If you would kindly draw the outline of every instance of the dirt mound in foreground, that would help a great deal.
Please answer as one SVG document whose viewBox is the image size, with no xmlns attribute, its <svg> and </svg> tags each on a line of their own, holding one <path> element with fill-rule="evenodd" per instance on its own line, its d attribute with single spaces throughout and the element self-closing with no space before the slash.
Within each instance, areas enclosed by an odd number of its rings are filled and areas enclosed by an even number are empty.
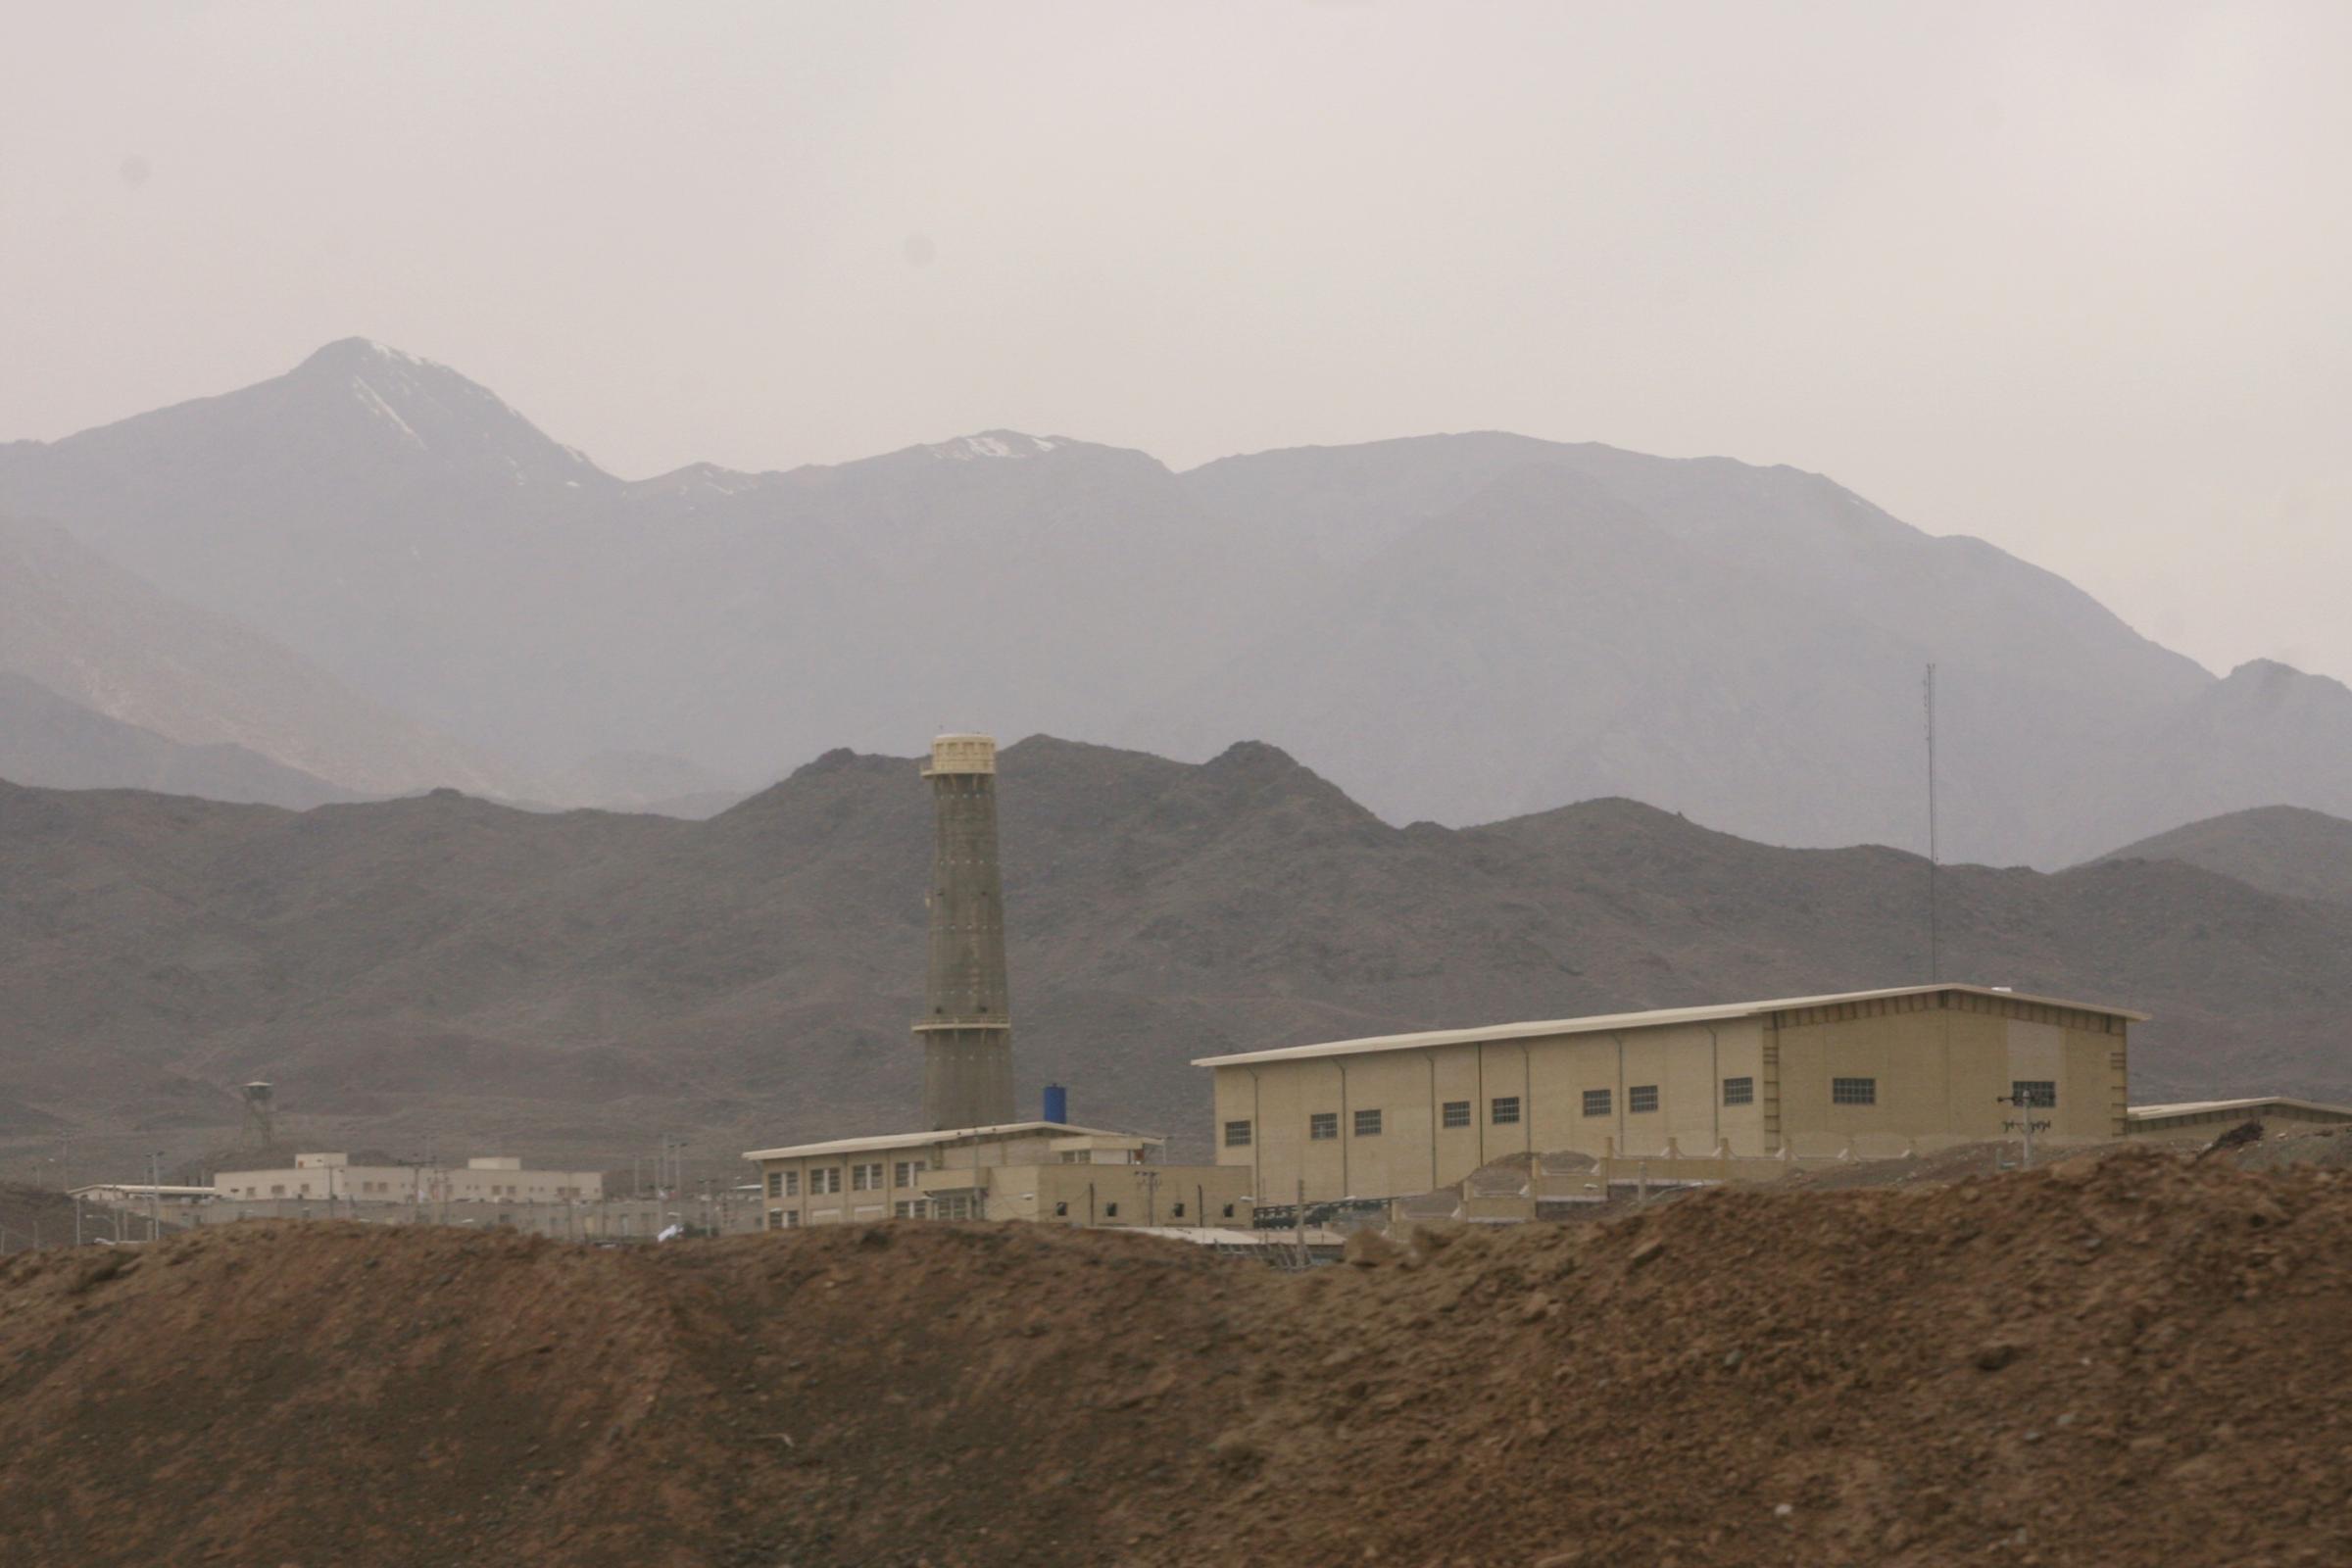
<svg viewBox="0 0 2352 1568">
<path fill-rule="evenodd" d="M 396 1227 L 251 1225 L 172 1240 L 140 1254 L 34 1254 L 0 1268 L 0 1556 L 10 1564 L 517 1565 L 1287 1563 L 1806 1565 L 2338 1563 L 2351 1560 L 2352 1172 L 2251 1174 L 2138 1152 L 1932 1190 L 1706 1193 L 1612 1225 L 1439 1232 L 1392 1254 L 1297 1278 L 1143 1238 L 1011 1226 L 901 1225 L 618 1251 Z"/>
</svg>

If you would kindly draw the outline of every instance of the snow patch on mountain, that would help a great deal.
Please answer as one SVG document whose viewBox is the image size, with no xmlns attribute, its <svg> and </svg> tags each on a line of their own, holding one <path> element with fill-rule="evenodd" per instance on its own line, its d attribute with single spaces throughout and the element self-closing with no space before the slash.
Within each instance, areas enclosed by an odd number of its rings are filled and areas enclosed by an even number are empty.
<svg viewBox="0 0 2352 1568">
<path fill-rule="evenodd" d="M 995 459 L 1019 460 L 1054 450 L 1057 442 L 1010 431 L 993 431 L 966 436 L 952 442 L 930 445 L 926 449 L 935 460 L 960 462 Z"/>
<path fill-rule="evenodd" d="M 426 449 L 426 445 L 410 424 L 364 378 L 354 375 L 349 383 L 361 403 L 372 413 L 393 424 L 407 443 L 421 451 Z"/>
</svg>

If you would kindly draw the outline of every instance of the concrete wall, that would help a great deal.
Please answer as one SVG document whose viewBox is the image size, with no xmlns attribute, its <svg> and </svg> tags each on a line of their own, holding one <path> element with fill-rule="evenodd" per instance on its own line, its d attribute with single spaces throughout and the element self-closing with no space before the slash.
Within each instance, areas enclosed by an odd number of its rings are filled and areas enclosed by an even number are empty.
<svg viewBox="0 0 2352 1568">
<path fill-rule="evenodd" d="M 1597 1156 L 1709 1152 L 1721 1144 L 1736 1155 L 1882 1155 L 2001 1136 L 2013 1109 L 1998 1102 L 2017 1079 L 2056 1082 L 2058 1105 L 2040 1113 L 2055 1144 L 2123 1136 L 2125 1020 L 2004 999 L 1944 992 L 1716 1022 L 1446 1045 L 1214 1068 L 1215 1136 L 1219 1164 L 1248 1168 L 1260 1205 L 1292 1202 L 1302 1184 L 1308 1200 L 1397 1198 L 1457 1182 L 1479 1166 L 1515 1152 L 1574 1152 Z M 1836 1103 L 1835 1078 L 1871 1079 L 1874 1104 Z M 1747 1102 L 1725 1104 L 1726 1080 L 1750 1079 Z M 1446 1102 L 1470 1104 L 1469 1126 L 1446 1127 Z M 1358 1130 L 1357 1111 L 1379 1110 L 1379 1131 Z M 1636 1109 L 1635 1089 L 1655 1090 L 1655 1109 Z M 1332 1117 L 1333 1138 L 1313 1137 L 1315 1116 Z M 1248 1123 L 1249 1143 L 1232 1143 L 1232 1123 Z M 1516 1100 L 1517 1121 L 1497 1120 L 1506 1100 Z"/>
</svg>

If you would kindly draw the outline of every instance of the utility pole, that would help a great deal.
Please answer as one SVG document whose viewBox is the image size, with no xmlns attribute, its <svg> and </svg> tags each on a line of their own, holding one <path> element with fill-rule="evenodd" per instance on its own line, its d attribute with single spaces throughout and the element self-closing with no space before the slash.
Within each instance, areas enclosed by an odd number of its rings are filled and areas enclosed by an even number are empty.
<svg viewBox="0 0 2352 1568">
<path fill-rule="evenodd" d="M 2010 1105 L 2018 1114 L 2003 1121 L 2004 1130 L 2020 1131 L 2022 1139 L 2021 1169 L 2031 1169 L 2033 1161 L 2033 1139 L 2035 1131 L 2048 1131 L 2053 1124 L 2048 1120 L 2036 1118 L 2034 1113 L 2036 1109 L 2046 1108 L 2054 1104 L 2054 1098 L 2044 1099 L 2038 1090 L 2022 1089 L 2009 1096 L 1996 1097 L 1996 1102 Z"/>
<path fill-rule="evenodd" d="M 1926 665 L 1924 684 L 1926 726 L 1928 832 L 1929 975 L 1932 984 L 1939 980 L 1938 872 L 1939 853 L 1937 831 L 1936 704 L 1936 665 L 1932 662 Z"/>
</svg>

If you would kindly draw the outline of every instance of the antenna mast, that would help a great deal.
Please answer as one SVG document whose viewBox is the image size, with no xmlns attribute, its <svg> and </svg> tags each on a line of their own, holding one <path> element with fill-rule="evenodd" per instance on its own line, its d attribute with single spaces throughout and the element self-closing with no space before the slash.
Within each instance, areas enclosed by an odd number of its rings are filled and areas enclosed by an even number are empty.
<svg viewBox="0 0 2352 1568">
<path fill-rule="evenodd" d="M 1938 880 L 1939 857 L 1938 850 L 1936 759 L 1936 665 L 1930 662 L 1925 668 L 1924 693 L 1926 723 L 1928 837 L 1928 879 L 1929 977 L 1932 983 L 1939 981 Z"/>
</svg>

